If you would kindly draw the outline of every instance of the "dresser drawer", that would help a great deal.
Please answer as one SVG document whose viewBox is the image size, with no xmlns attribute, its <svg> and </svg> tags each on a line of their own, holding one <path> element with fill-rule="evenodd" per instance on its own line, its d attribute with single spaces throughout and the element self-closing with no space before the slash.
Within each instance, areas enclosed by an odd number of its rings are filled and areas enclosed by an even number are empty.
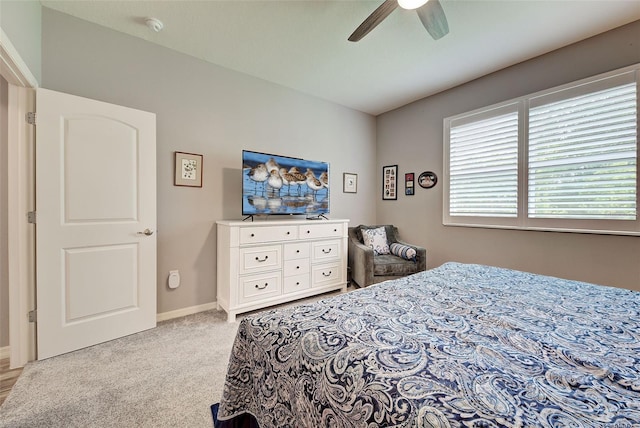
<svg viewBox="0 0 640 428">
<path fill-rule="evenodd" d="M 293 260 L 285 261 L 284 264 L 283 276 L 287 277 L 288 276 L 303 274 L 309 274 L 310 268 L 309 259 L 300 259 L 298 260 Z"/>
<path fill-rule="evenodd" d="M 269 242 L 293 240 L 298 239 L 298 227 L 294 225 L 284 225 L 282 226 L 276 226 L 262 227 L 258 226 L 241 228 L 239 232 L 240 234 L 239 241 L 240 245 L 265 243 Z"/>
<path fill-rule="evenodd" d="M 281 278 L 279 272 L 274 272 L 272 273 L 241 277 L 241 282 L 242 292 L 241 303 L 281 295 Z"/>
<path fill-rule="evenodd" d="M 312 243 L 312 263 L 322 262 L 334 260 L 338 260 L 340 257 L 341 241 L 337 240 L 333 240 L 329 241 L 320 241 Z"/>
<path fill-rule="evenodd" d="M 310 254 L 310 247 L 309 243 L 306 242 L 302 243 L 294 243 L 284 244 L 284 260 L 289 260 L 305 258 L 309 258 Z"/>
<path fill-rule="evenodd" d="M 289 277 L 285 277 L 283 281 L 283 293 L 292 293 L 298 291 L 304 290 L 310 288 L 310 281 L 308 273 L 306 274 L 293 276 Z"/>
<path fill-rule="evenodd" d="M 341 263 L 332 263 L 328 264 L 321 265 L 312 267 L 312 287 L 316 287 L 332 285 L 341 283 L 342 278 L 341 271 Z"/>
<path fill-rule="evenodd" d="M 282 247 L 278 244 L 273 246 L 267 246 L 251 248 L 244 248 L 239 250 L 240 262 L 240 274 L 244 274 L 279 269 L 281 268 L 281 252 Z"/>
<path fill-rule="evenodd" d="M 328 238 L 337 237 L 343 237 L 343 224 L 310 224 L 300 226 L 299 233 L 299 237 L 302 239 Z"/>
</svg>

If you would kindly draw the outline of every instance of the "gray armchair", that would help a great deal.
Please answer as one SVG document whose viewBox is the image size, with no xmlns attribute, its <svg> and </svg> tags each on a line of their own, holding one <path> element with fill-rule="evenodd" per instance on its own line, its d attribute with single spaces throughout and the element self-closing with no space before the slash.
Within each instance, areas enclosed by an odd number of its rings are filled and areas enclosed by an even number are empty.
<svg viewBox="0 0 640 428">
<path fill-rule="evenodd" d="M 407 260 L 392 254 L 374 255 L 373 249 L 363 244 L 361 228 L 377 228 L 382 226 L 360 226 L 348 228 L 348 264 L 350 268 L 352 280 L 360 287 L 365 287 L 371 284 L 404 276 L 426 270 L 426 249 L 405 242 L 399 239 L 398 230 L 394 225 L 384 225 L 388 243 L 397 243 L 409 246 L 416 250 L 416 260 Z"/>
</svg>

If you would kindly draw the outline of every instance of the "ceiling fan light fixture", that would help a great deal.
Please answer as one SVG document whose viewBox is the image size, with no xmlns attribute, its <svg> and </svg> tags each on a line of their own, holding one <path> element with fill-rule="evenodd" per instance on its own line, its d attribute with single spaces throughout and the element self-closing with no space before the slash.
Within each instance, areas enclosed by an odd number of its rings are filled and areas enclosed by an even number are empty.
<svg viewBox="0 0 640 428">
<path fill-rule="evenodd" d="M 405 9 L 412 10 L 416 9 L 422 6 L 427 3 L 428 0 L 397 0 L 399 6 Z"/>
</svg>

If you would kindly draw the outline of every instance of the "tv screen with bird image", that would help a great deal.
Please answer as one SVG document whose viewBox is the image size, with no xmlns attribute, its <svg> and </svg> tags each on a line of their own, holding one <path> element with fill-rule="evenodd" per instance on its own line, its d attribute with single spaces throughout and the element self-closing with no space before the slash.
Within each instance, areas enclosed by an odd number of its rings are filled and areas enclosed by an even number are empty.
<svg viewBox="0 0 640 428">
<path fill-rule="evenodd" d="M 242 214 L 247 216 L 254 215 L 305 215 L 309 217 L 317 217 L 329 213 L 329 163 L 266 153 L 243 150 L 242 155 Z"/>
</svg>

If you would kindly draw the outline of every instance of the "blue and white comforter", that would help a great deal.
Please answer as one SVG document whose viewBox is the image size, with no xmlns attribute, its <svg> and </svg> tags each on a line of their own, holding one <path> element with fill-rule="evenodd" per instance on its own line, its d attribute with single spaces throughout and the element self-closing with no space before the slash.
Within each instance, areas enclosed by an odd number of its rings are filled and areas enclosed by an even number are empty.
<svg viewBox="0 0 640 428">
<path fill-rule="evenodd" d="M 264 312 L 242 320 L 232 352 L 218 418 L 222 420 L 244 413 L 253 414 L 261 427 L 522 427 L 640 427 L 640 293 L 485 266 L 448 263 L 438 268 L 296 308 Z"/>
</svg>

